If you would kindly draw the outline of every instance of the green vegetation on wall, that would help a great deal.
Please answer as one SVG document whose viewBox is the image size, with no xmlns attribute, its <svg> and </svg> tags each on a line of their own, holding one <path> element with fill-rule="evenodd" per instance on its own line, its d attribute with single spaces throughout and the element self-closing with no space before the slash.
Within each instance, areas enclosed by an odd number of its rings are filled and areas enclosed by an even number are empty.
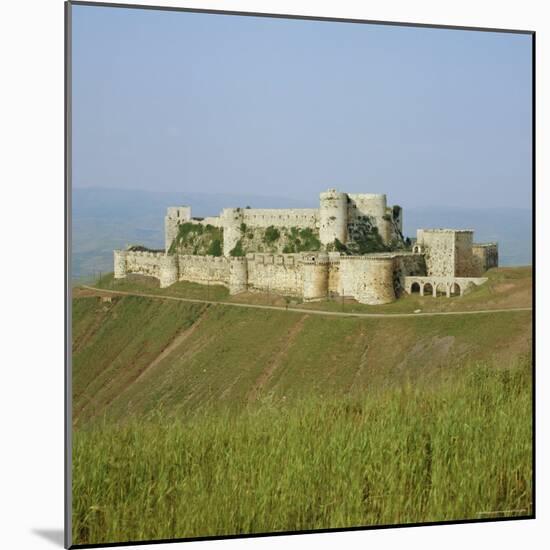
<svg viewBox="0 0 550 550">
<path fill-rule="evenodd" d="M 280 231 L 276 228 L 272 226 L 270 226 L 265 229 L 264 236 L 264 242 L 267 244 L 271 244 L 280 239 Z"/>
<path fill-rule="evenodd" d="M 230 256 L 235 257 L 240 257 L 245 256 L 245 252 L 243 248 L 243 244 L 242 240 L 244 239 L 240 238 L 237 242 L 235 246 L 230 252 Z"/>
<path fill-rule="evenodd" d="M 244 256 L 248 252 L 271 253 L 295 253 L 307 251 L 318 251 L 321 247 L 318 231 L 309 228 L 287 227 L 278 227 L 270 226 L 266 228 L 256 227 L 250 227 L 243 223 L 240 228 L 242 236 L 232 252 L 230 254 L 233 256 Z"/>
<path fill-rule="evenodd" d="M 317 233 L 310 228 L 306 228 L 300 229 L 296 227 L 291 227 L 286 233 L 287 244 L 286 244 L 282 252 L 289 253 L 294 253 L 310 251 L 316 251 L 320 250 L 321 244 Z"/>
<path fill-rule="evenodd" d="M 183 254 L 207 255 L 222 256 L 223 228 L 215 227 L 209 224 L 205 225 L 187 222 L 179 225 L 177 234 L 169 249 L 169 253 L 172 254 L 177 252 Z"/>
</svg>

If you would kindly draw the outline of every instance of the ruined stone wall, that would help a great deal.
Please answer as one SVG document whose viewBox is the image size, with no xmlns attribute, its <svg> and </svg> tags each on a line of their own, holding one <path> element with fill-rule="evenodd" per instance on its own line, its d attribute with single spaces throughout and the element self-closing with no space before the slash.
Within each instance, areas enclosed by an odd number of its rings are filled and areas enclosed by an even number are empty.
<svg viewBox="0 0 550 550">
<path fill-rule="evenodd" d="M 477 244 L 473 244 L 472 250 L 473 270 L 473 276 L 479 276 L 489 269 L 494 267 L 498 267 L 498 247 L 497 243 L 479 243 Z"/>
<path fill-rule="evenodd" d="M 128 251 L 122 250 L 114 250 L 113 255 L 114 253 L 114 278 L 118 279 L 126 277 L 127 271 L 127 257 Z"/>
<path fill-rule="evenodd" d="M 249 290 L 256 290 L 268 292 L 275 292 L 286 295 L 293 296 L 301 296 L 303 291 L 303 272 L 301 262 L 302 254 L 261 254 L 255 253 L 247 255 L 248 271 L 248 286 Z"/>
<path fill-rule="evenodd" d="M 193 223 L 199 223 L 206 226 L 206 225 L 210 225 L 214 227 L 223 227 L 223 219 L 219 216 L 210 216 L 212 217 L 198 218 L 192 218 L 191 221 Z"/>
<path fill-rule="evenodd" d="M 164 256 L 163 252 L 124 251 L 125 261 L 125 267 L 126 273 L 135 273 L 160 278 L 160 270 L 161 260 Z"/>
<path fill-rule="evenodd" d="M 425 229 L 417 231 L 417 244 L 421 246 L 425 254 L 427 271 L 427 275 L 445 277 L 454 276 L 455 268 L 455 231 L 451 230 L 440 229 L 432 230 Z"/>
<path fill-rule="evenodd" d="M 179 272 L 178 279 L 181 281 L 188 281 L 203 284 L 219 284 L 228 286 L 229 282 L 229 259 L 224 257 L 189 255 L 178 255 L 178 260 Z"/>
<path fill-rule="evenodd" d="M 473 241 L 473 231 L 455 231 L 455 277 L 470 277 L 475 275 L 475 269 L 472 251 Z"/>
</svg>

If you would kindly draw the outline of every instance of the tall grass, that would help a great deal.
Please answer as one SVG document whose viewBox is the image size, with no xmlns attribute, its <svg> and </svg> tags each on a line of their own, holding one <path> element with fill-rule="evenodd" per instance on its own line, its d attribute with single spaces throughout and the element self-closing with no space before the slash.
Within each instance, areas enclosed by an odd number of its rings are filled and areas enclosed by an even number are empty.
<svg viewBox="0 0 550 550">
<path fill-rule="evenodd" d="M 182 537 L 345 527 L 531 514 L 531 391 L 529 362 L 512 367 L 500 370 L 481 365 L 463 368 L 437 388 L 405 386 L 354 398 L 326 400 L 308 398 L 286 405 L 266 399 L 239 412 L 204 410 L 183 418 L 161 413 L 116 424 L 102 419 L 75 430 L 73 456 L 73 535 L 75 544 Z"/>
</svg>

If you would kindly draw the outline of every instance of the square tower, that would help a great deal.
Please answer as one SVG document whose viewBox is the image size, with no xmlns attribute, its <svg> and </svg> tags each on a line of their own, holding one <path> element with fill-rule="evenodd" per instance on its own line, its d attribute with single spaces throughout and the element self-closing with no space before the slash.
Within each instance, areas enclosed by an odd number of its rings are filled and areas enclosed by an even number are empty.
<svg viewBox="0 0 550 550">
<path fill-rule="evenodd" d="M 425 255 L 427 275 L 439 277 L 466 277 L 473 276 L 473 256 L 472 252 L 473 242 L 473 230 L 439 229 L 418 229 L 417 234 L 417 240 L 416 244 Z"/>
</svg>

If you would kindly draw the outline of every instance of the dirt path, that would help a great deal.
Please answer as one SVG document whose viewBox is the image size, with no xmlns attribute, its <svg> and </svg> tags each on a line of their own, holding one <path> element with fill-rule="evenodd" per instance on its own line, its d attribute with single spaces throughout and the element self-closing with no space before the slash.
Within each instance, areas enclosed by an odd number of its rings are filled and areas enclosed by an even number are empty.
<svg viewBox="0 0 550 550">
<path fill-rule="evenodd" d="M 317 315 L 344 317 L 373 318 L 394 318 L 446 316 L 485 314 L 509 312 L 532 311 L 532 307 L 527 307 L 463 311 L 441 312 L 399 313 L 356 313 L 327 311 L 293 307 L 272 306 L 231 302 L 196 299 L 164 295 L 104 289 L 100 289 L 92 286 L 82 285 L 82 288 L 93 290 L 97 293 L 101 293 L 113 295 L 122 295 L 137 296 L 155 299 L 170 300 L 186 302 L 229 306 L 236 307 L 269 310 L 284 311 Z"/>
</svg>

